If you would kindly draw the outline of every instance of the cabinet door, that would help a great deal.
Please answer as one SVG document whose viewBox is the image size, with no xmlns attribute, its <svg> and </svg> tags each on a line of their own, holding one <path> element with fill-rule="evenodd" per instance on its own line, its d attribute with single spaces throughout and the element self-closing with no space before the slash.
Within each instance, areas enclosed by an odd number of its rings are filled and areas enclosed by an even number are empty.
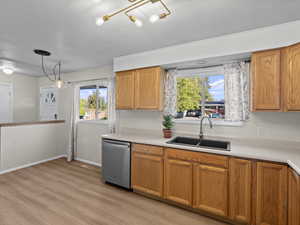
<svg viewBox="0 0 300 225">
<path fill-rule="evenodd" d="M 130 71 L 118 72 L 116 75 L 116 108 L 119 109 L 134 109 L 134 73 L 135 75 L 134 69 Z"/>
<path fill-rule="evenodd" d="M 268 51 L 260 52 L 252 54 L 252 111 L 280 111 L 281 109 L 281 50 L 270 50 Z"/>
<path fill-rule="evenodd" d="M 194 202 L 193 204 L 194 208 L 200 209 L 219 216 L 228 216 L 228 170 L 226 169 L 212 166 L 208 166 L 199 164 L 195 164 L 194 167 Z"/>
<path fill-rule="evenodd" d="M 285 76 L 287 75 L 287 79 L 285 83 L 286 98 L 287 110 L 290 111 L 300 111 L 300 59 L 300 44 L 298 44 L 288 48 L 288 63 L 287 74 L 285 74 Z"/>
<path fill-rule="evenodd" d="M 162 95 L 163 91 L 162 86 L 163 82 L 162 81 L 162 73 L 160 67 L 151 67 L 153 68 L 148 68 L 136 70 L 135 85 L 135 108 L 137 109 L 154 110 L 161 110 L 162 108 Z"/>
<path fill-rule="evenodd" d="M 173 159 L 166 159 L 165 162 L 165 198 L 172 201 L 185 205 L 192 206 L 192 194 L 193 166 L 190 162 Z"/>
<path fill-rule="evenodd" d="M 230 183 L 229 187 L 230 193 L 230 204 L 229 202 L 230 208 L 229 212 L 230 214 L 230 218 L 235 221 L 244 224 L 251 224 L 251 198 L 252 170 L 251 161 L 233 158 L 231 158 L 230 161 L 229 173 L 230 179 Z"/>
<path fill-rule="evenodd" d="M 132 152 L 132 169 L 131 173 L 132 177 L 132 188 L 139 191 L 143 192 L 160 197 L 163 197 L 163 160 L 162 156 L 157 156 L 144 154 L 136 152 Z"/>
<path fill-rule="evenodd" d="M 257 162 L 257 185 L 256 189 L 257 193 L 256 198 L 256 225 L 286 225 L 287 219 L 287 167 L 283 165 L 261 162 Z"/>
<path fill-rule="evenodd" d="M 288 212 L 288 225 L 300 225 L 300 178 L 298 174 L 296 174 L 296 172 L 291 169 L 289 169 L 289 173 L 288 177 L 289 181 L 289 189 L 288 193 L 289 199 Z"/>
</svg>

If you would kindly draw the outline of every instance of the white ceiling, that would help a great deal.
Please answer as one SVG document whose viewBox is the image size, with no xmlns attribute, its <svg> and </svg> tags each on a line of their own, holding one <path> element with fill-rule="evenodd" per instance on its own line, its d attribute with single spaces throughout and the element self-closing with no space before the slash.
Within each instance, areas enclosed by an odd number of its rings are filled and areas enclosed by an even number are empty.
<svg viewBox="0 0 300 225">
<path fill-rule="evenodd" d="M 120 56 L 206 38 L 292 21 L 300 19 L 300 0 L 294 0 L 165 0 L 173 14 L 166 19 L 153 24 L 148 23 L 148 18 L 157 9 L 152 7 L 145 7 L 133 13 L 144 21 L 144 25 L 141 29 L 134 25 L 122 14 L 112 18 L 100 28 L 95 25 L 95 18 L 112 12 L 128 4 L 127 0 L 25 0 L 1 0 L 0 13 L 0 65 L 12 63 L 16 67 L 18 72 L 30 75 L 37 75 L 41 74 L 39 57 L 33 54 L 32 50 L 38 48 L 51 51 L 53 55 L 47 59 L 47 63 L 54 63 L 61 59 L 63 64 L 63 72 L 69 72 L 89 68 L 93 68 L 112 63 L 113 57 Z"/>
</svg>

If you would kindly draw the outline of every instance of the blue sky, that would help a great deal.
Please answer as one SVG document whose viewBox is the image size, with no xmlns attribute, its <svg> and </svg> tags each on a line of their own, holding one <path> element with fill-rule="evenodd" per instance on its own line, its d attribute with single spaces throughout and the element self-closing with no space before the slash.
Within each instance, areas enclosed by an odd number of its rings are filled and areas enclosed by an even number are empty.
<svg viewBox="0 0 300 225">
<path fill-rule="evenodd" d="M 210 87 L 211 85 L 210 91 L 215 101 L 225 100 L 224 99 L 224 75 L 217 75 L 215 76 L 210 76 L 208 77 L 209 83 Z"/>
</svg>

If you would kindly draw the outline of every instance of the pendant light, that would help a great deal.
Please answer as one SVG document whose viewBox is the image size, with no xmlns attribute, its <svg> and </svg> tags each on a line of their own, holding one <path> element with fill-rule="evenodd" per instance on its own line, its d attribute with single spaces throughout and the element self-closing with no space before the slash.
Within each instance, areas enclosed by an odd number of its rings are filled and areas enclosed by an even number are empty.
<svg viewBox="0 0 300 225">
<path fill-rule="evenodd" d="M 41 56 L 41 58 L 42 70 L 45 76 L 52 82 L 54 82 L 57 88 L 62 88 L 64 84 L 64 81 L 62 80 L 61 69 L 61 61 L 54 65 L 52 69 L 52 73 L 48 73 L 44 64 L 44 57 L 50 56 L 52 54 L 49 52 L 44 50 L 36 49 L 35 48 L 34 53 Z"/>
</svg>

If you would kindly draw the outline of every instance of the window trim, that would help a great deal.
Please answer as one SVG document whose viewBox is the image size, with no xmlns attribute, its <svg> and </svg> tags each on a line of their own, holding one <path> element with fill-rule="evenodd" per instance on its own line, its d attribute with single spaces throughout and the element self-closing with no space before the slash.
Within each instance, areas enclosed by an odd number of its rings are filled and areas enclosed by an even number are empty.
<svg viewBox="0 0 300 225">
<path fill-rule="evenodd" d="M 218 126 L 233 127 L 241 127 L 245 125 L 245 121 L 227 121 L 223 119 L 221 120 L 216 120 L 212 119 L 212 122 L 214 126 Z M 175 124 L 191 124 L 196 125 L 194 124 L 200 125 L 200 119 L 198 120 L 180 119 L 174 119 Z M 203 124 L 208 124 L 208 122 L 207 121 L 203 121 Z"/>
</svg>

